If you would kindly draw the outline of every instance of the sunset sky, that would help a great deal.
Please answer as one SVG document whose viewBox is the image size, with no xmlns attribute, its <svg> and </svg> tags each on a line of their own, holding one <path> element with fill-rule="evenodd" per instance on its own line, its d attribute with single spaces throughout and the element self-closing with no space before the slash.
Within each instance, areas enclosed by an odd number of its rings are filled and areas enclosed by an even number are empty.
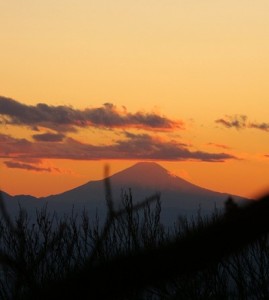
<svg viewBox="0 0 269 300">
<path fill-rule="evenodd" d="M 105 163 L 109 163 L 112 174 L 139 161 L 156 161 L 175 174 L 197 185 L 218 191 L 250 197 L 254 197 L 269 189 L 269 17 L 269 1 L 224 0 L 135 0 L 91 0 L 31 0 L 19 1 L 11 0 L 0 2 L 0 30 L 1 44 L 0 67 L 0 188 L 11 194 L 29 194 L 41 196 L 62 192 L 92 180 L 101 179 Z"/>
</svg>

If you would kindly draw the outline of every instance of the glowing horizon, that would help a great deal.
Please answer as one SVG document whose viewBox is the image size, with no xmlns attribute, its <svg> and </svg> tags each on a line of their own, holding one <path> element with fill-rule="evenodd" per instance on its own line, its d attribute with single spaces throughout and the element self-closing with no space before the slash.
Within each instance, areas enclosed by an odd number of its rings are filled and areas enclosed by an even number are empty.
<svg viewBox="0 0 269 300">
<path fill-rule="evenodd" d="M 62 192 L 91 180 L 102 179 L 104 162 L 110 163 L 112 174 L 139 161 L 155 161 L 174 173 L 197 185 L 218 191 L 250 197 L 254 197 L 268 188 L 269 151 L 268 146 L 269 124 L 268 107 L 269 40 L 268 1 L 263 0 L 258 3 L 241 1 L 189 1 L 137 1 L 133 3 L 122 1 L 53 1 L 39 2 L 28 0 L 21 5 L 11 1 L 1 3 L 0 17 L 3 24 L 0 28 L 2 45 L 0 61 L 1 65 L 0 116 L 0 143 L 1 189 L 11 194 L 29 194 L 40 196 Z"/>
</svg>

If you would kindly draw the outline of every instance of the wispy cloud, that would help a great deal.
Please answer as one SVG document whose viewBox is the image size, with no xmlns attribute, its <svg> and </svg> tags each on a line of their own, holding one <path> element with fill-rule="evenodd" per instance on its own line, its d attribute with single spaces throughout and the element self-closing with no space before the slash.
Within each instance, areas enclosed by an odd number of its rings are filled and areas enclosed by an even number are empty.
<svg viewBox="0 0 269 300">
<path fill-rule="evenodd" d="M 222 118 L 215 120 L 215 122 L 224 126 L 227 128 L 231 128 L 242 129 L 246 127 L 247 117 L 248 116 L 242 115 L 235 115 L 231 116 L 225 116 L 225 118 Z"/>
<path fill-rule="evenodd" d="M 23 169 L 24 170 L 40 172 L 51 172 L 55 169 L 49 168 L 44 168 L 36 166 L 32 164 L 23 163 L 14 161 L 4 161 L 4 164 L 9 168 Z"/>
<path fill-rule="evenodd" d="M 32 135 L 32 138 L 37 141 L 44 142 L 58 142 L 63 141 L 63 140 L 65 137 L 66 136 L 60 133 L 50 133 L 48 132 L 43 134 L 38 134 Z"/>
<path fill-rule="evenodd" d="M 71 138 L 67 138 L 61 142 L 32 142 L 25 139 L 18 139 L 5 135 L 0 135 L 0 157 L 19 160 L 30 158 L 35 159 L 61 159 L 84 160 L 115 159 L 125 159 L 158 160 L 175 161 L 192 160 L 214 162 L 222 162 L 229 159 L 236 159 L 236 157 L 227 153 L 211 153 L 203 151 L 191 151 L 186 144 L 170 141 L 163 140 L 157 137 L 153 137 L 147 134 L 136 134 L 128 133 L 124 133 L 124 138 L 116 141 L 108 145 L 94 145 L 80 142 Z"/>
<path fill-rule="evenodd" d="M 249 124 L 249 127 L 252 128 L 259 129 L 264 131 L 269 132 L 269 123 L 264 123 L 266 122 L 260 123 L 253 122 Z"/>
<path fill-rule="evenodd" d="M 12 99 L 4 97 L 0 97 L 0 122 L 7 124 L 28 126 L 35 130 L 41 127 L 54 130 L 58 132 L 75 132 L 79 128 L 93 127 L 110 129 L 113 128 L 139 128 L 151 131 L 171 131 L 175 129 L 183 129 L 185 124 L 181 121 L 176 121 L 156 113 L 138 112 L 132 113 L 128 112 L 126 108 L 121 109 L 110 103 L 105 103 L 103 106 L 95 108 L 87 108 L 83 110 L 75 109 L 69 106 L 52 106 L 42 103 L 40 103 L 34 106 L 24 104 Z"/>
<path fill-rule="evenodd" d="M 217 143 L 210 142 L 206 144 L 209 146 L 213 146 L 212 147 L 224 149 L 228 150 L 232 148 L 226 145 Z"/>
<path fill-rule="evenodd" d="M 223 118 L 222 118 L 215 120 L 215 122 L 227 128 L 231 128 L 242 129 L 250 128 L 257 129 L 264 131 L 269 132 L 269 123 L 263 122 L 249 121 L 247 116 L 245 115 L 227 115 Z"/>
</svg>

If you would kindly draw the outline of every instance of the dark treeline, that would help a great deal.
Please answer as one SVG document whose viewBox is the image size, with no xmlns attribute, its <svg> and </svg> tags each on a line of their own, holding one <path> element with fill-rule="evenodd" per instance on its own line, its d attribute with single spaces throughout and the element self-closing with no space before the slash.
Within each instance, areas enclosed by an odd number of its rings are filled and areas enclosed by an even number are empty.
<svg viewBox="0 0 269 300">
<path fill-rule="evenodd" d="M 161 207 L 160 195 L 154 195 L 140 204 L 134 204 L 130 191 L 121 195 L 122 209 L 115 210 L 108 185 L 106 186 L 108 211 L 107 222 L 101 226 L 97 215 L 95 220 L 89 220 L 87 212 L 77 215 L 72 214 L 64 218 L 59 218 L 55 215 L 49 214 L 45 207 L 42 211 L 37 211 L 35 219 L 30 219 L 25 211 L 21 210 L 15 222 L 11 221 L 1 200 L 2 218 L 0 224 L 0 299 L 62 299 L 66 298 L 91 299 L 239 299 L 269 299 L 269 242 L 268 238 L 269 222 L 269 196 L 242 208 L 233 206 L 230 198 L 228 208 L 226 215 L 214 212 L 211 217 L 202 217 L 199 213 L 191 219 L 179 217 L 172 228 L 166 228 L 160 223 Z"/>
</svg>

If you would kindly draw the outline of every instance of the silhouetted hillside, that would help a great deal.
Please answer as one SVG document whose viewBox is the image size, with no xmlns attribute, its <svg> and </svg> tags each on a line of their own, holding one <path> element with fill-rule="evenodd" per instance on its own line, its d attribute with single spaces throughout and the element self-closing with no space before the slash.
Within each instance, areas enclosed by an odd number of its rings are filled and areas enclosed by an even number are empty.
<svg viewBox="0 0 269 300">
<path fill-rule="evenodd" d="M 15 222 L 11 222 L 1 206 L 2 217 L 0 224 L 0 299 L 6 300 L 17 299 L 77 299 L 156 300 L 188 299 L 193 300 L 216 299 L 267 299 L 269 276 L 267 271 L 269 267 L 268 233 L 269 229 L 269 196 L 265 197 L 241 208 L 235 205 L 223 215 L 213 215 L 205 220 L 199 216 L 191 221 L 183 218 L 175 226 L 173 231 L 168 230 L 160 223 L 161 204 L 158 196 L 150 197 L 138 206 L 134 204 L 132 194 L 124 194 L 122 198 L 123 210 L 114 210 L 110 192 L 110 182 L 106 179 L 107 222 L 101 227 L 98 221 L 92 223 L 84 212 L 80 223 L 75 215 L 65 218 L 56 219 L 45 210 L 38 211 L 33 224 L 22 210 Z M 233 203 L 230 198 L 229 205 Z"/>
</svg>

